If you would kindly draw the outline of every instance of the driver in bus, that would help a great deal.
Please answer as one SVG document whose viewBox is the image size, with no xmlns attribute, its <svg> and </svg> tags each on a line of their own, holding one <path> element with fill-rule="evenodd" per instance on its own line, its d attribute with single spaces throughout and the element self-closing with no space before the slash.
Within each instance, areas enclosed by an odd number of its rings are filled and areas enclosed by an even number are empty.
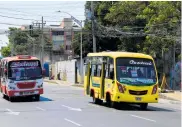
<svg viewBox="0 0 182 127">
<path fill-rule="evenodd" d="M 129 68 L 128 71 L 128 77 L 132 77 L 131 70 L 133 69 Z"/>
</svg>

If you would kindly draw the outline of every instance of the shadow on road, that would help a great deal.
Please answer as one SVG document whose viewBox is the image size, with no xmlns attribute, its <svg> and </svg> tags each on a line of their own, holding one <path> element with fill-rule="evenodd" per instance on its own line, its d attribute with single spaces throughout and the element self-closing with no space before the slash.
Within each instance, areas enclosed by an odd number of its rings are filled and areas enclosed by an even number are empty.
<svg viewBox="0 0 182 127">
<path fill-rule="evenodd" d="M 113 109 L 124 111 L 157 111 L 172 112 L 176 112 L 174 110 L 170 110 L 166 108 L 162 108 L 151 106 L 150 107 L 150 103 L 147 109 L 145 110 L 140 109 L 140 106 L 135 104 L 134 104 L 120 103 L 122 104 L 118 104 L 117 108 L 115 108 Z M 106 103 L 104 103 L 101 105 L 99 106 L 103 106 L 107 108 L 111 108 L 107 106 Z M 98 105 L 93 103 L 94 102 L 88 102 L 93 105 Z"/>
<path fill-rule="evenodd" d="M 40 96 L 40 100 L 38 101 L 37 101 L 32 97 L 23 97 L 13 98 L 13 102 L 21 102 L 19 103 L 24 102 L 43 102 L 54 101 L 51 99 L 46 97 Z M 9 101 L 8 98 L 4 98 L 8 101 Z"/>
</svg>

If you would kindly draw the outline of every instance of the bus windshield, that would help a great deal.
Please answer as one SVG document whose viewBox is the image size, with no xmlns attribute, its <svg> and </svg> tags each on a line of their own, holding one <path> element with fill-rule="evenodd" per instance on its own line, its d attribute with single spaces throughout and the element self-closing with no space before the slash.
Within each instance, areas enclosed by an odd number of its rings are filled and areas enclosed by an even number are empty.
<svg viewBox="0 0 182 127">
<path fill-rule="evenodd" d="M 156 72 L 155 70 L 153 61 L 149 59 L 137 58 L 117 58 L 116 61 L 116 68 L 117 80 L 121 83 L 123 83 L 129 85 L 146 86 L 155 84 L 157 80 L 156 76 Z"/>
<path fill-rule="evenodd" d="M 16 80 L 33 80 L 42 78 L 42 71 L 40 63 L 38 60 L 33 60 L 35 61 L 14 61 L 9 63 L 8 76 L 9 79 Z"/>
</svg>

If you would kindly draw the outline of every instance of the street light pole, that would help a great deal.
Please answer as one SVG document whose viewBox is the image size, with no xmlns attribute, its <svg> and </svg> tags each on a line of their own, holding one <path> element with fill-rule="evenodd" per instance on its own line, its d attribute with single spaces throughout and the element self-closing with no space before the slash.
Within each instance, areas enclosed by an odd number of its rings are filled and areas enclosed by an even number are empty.
<svg viewBox="0 0 182 127">
<path fill-rule="evenodd" d="M 96 52 L 96 41 L 95 32 L 95 28 L 94 24 L 95 26 L 94 17 L 94 8 L 93 1 L 91 1 L 91 5 L 92 17 L 91 15 L 92 19 L 91 17 L 92 23 L 92 29 L 93 43 L 93 52 Z"/>
<path fill-rule="evenodd" d="M 79 76 L 81 76 L 80 83 L 84 82 L 83 81 L 83 59 L 82 54 L 83 56 L 82 47 L 82 42 L 83 44 L 82 39 L 82 34 L 83 36 L 82 31 L 82 21 L 77 20 L 76 18 L 67 12 L 62 11 L 58 10 L 60 11 L 56 11 L 60 13 L 65 13 L 71 16 L 71 17 L 81 28 L 80 41 L 81 41 L 80 44 L 80 71 L 81 75 Z"/>
</svg>

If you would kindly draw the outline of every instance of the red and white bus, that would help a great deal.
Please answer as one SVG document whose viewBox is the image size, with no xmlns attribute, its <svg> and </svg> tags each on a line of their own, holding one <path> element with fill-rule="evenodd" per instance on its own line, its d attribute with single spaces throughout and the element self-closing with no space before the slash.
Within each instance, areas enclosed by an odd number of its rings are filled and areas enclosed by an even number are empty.
<svg viewBox="0 0 182 127">
<path fill-rule="evenodd" d="M 41 93 L 42 95 L 43 93 L 43 71 L 40 60 L 37 58 L 32 56 L 24 55 L 17 55 L 19 56 L 8 57 L 1 59 L 0 65 L 1 67 L 0 73 L 1 72 L 0 76 L 1 76 L 0 86 L 0 90 L 3 95 L 3 98 L 7 98 L 6 97 L 11 101 L 16 97 L 35 97 L 35 101 L 39 101 Z"/>
</svg>

